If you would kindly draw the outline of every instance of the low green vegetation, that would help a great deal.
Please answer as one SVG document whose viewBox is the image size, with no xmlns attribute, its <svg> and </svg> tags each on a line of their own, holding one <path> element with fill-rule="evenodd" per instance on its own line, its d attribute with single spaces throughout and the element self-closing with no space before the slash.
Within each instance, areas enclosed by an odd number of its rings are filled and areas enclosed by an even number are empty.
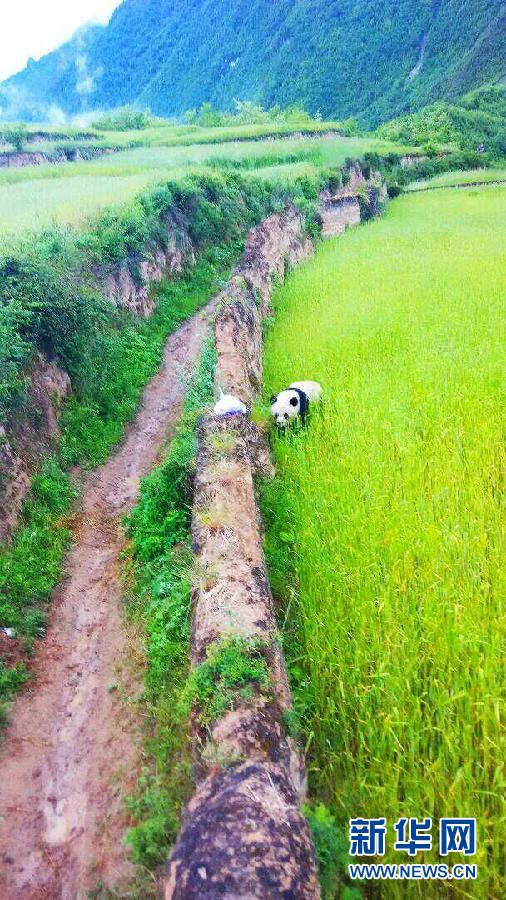
<svg viewBox="0 0 506 900">
<path fill-rule="evenodd" d="M 17 183 L 2 183 L 0 174 L 0 237 L 7 235 L 17 236 L 24 233 L 45 230 L 50 224 L 82 226 L 91 216 L 113 205 L 120 205 L 133 198 L 155 178 L 148 173 L 122 177 L 94 177 L 92 173 L 79 176 L 78 171 L 70 176 L 60 170 L 83 164 L 67 163 L 52 167 L 46 172 L 35 169 L 33 178 L 16 178 Z"/>
<path fill-rule="evenodd" d="M 41 636 L 44 630 L 47 604 L 52 590 L 59 580 L 64 557 L 70 542 L 70 529 L 65 517 L 76 494 L 67 474 L 63 470 L 55 458 L 47 458 L 40 472 L 33 477 L 31 497 L 24 505 L 21 521 L 12 543 L 0 552 L 0 624 L 13 630 L 16 638 L 22 640 L 27 651 L 31 650 L 35 639 Z M 0 728 L 4 723 L 4 704 L 29 677 L 24 662 L 6 663 L 0 655 Z"/>
<path fill-rule="evenodd" d="M 276 318 L 266 340 L 266 397 L 296 378 L 316 378 L 323 386 L 325 399 L 305 430 L 273 439 L 279 475 L 264 490 L 268 558 L 273 589 L 283 609 L 285 648 L 299 718 L 307 736 L 311 795 L 322 801 L 345 830 L 348 818 L 386 816 L 390 827 L 400 816 L 477 816 L 479 881 L 448 885 L 449 896 L 500 897 L 505 845 L 504 822 L 504 640 L 504 368 L 505 188 L 496 187 L 463 191 L 440 191 L 398 198 L 384 217 L 321 247 L 314 259 L 292 274 L 274 296 Z M 434 882 L 390 887 L 388 896 L 440 896 Z M 406 862 L 389 844 L 388 862 Z"/>
<path fill-rule="evenodd" d="M 27 134 L 26 126 L 22 123 L 7 128 L 2 131 L 2 136 L 7 143 L 11 145 L 12 149 L 17 152 L 22 152 L 25 146 Z"/>
<path fill-rule="evenodd" d="M 462 173 L 479 167 L 486 170 L 491 164 L 489 156 L 476 151 L 457 151 L 446 154 L 438 154 L 433 150 L 420 159 L 413 159 L 411 165 L 403 165 L 401 159 L 398 154 L 390 153 L 385 156 L 369 152 L 364 155 L 365 173 L 370 169 L 381 171 L 385 179 L 390 197 L 395 197 L 403 190 L 412 186 L 418 181 L 426 181 L 450 173 Z M 457 174 L 451 177 L 461 177 Z"/>
<path fill-rule="evenodd" d="M 185 112 L 184 118 L 187 123 L 193 125 L 198 125 L 204 128 L 221 128 L 227 126 L 267 124 L 273 124 L 291 125 L 295 128 L 299 125 L 309 126 L 313 124 L 319 125 L 322 117 L 314 118 L 302 108 L 298 106 L 293 106 L 283 109 L 277 105 L 267 110 L 260 105 L 249 100 L 234 100 L 232 112 L 223 111 L 218 109 L 211 103 L 207 102 L 201 105 L 199 109 L 194 108 Z"/>
<path fill-rule="evenodd" d="M 400 141 L 420 147 L 427 146 L 450 145 L 466 151 L 475 150 L 481 145 L 493 160 L 506 157 L 506 89 L 502 87 L 488 87 L 468 94 L 459 101 L 451 104 L 440 101 L 424 108 L 418 112 L 388 122 L 378 127 L 377 134 L 387 140 Z"/>
<path fill-rule="evenodd" d="M 261 643 L 232 637 L 217 644 L 210 649 L 207 659 L 191 671 L 180 699 L 182 709 L 188 715 L 193 705 L 197 709 L 199 723 L 204 727 L 221 717 L 229 710 L 233 708 L 238 697 L 244 700 L 252 696 L 255 689 L 263 693 L 270 693 L 271 683 L 264 654 L 264 648 Z"/>
<path fill-rule="evenodd" d="M 323 803 L 319 803 L 314 806 L 303 805 L 302 809 L 310 827 L 315 850 L 322 896 L 322 900 L 334 900 L 338 897 L 342 900 L 361 900 L 363 895 L 359 887 L 350 885 L 347 881 L 346 874 L 348 865 L 352 860 L 348 853 L 349 842 L 343 830 L 337 824 L 335 818 Z"/>
<path fill-rule="evenodd" d="M 98 131 L 137 131 L 144 130 L 154 124 L 153 118 L 148 111 L 142 111 L 130 106 L 125 106 L 103 114 L 92 122 L 92 128 Z"/>
<path fill-rule="evenodd" d="M 195 422 L 203 407 L 212 401 L 216 355 L 212 341 L 207 341 L 198 370 L 188 392 L 181 421 L 164 462 L 153 470 L 142 482 L 139 502 L 129 521 L 130 545 L 124 560 L 129 580 L 128 599 L 130 617 L 141 626 L 146 638 L 147 673 L 146 678 L 146 766 L 136 795 L 130 798 L 128 804 L 133 823 L 128 838 L 134 861 L 151 869 L 165 860 L 168 848 L 178 834 L 181 809 L 190 796 L 192 788 L 191 756 L 187 739 L 188 719 L 181 707 L 181 696 L 188 691 L 191 575 L 191 483 L 194 470 L 196 449 Z"/>
<path fill-rule="evenodd" d="M 167 120 L 154 118 L 142 128 L 133 127 L 128 130 L 94 128 L 82 131 L 66 126 L 57 130 L 45 125 L 33 126 L 0 124 L 0 147 L 12 130 L 22 127 L 28 149 L 50 154 L 62 149 L 86 151 L 92 149 L 127 150 L 136 148 L 213 146 L 214 144 L 282 139 L 294 134 L 311 137 L 331 133 L 343 137 L 356 134 L 353 130 L 336 121 L 312 120 L 307 117 L 301 121 L 294 122 L 283 112 L 277 120 L 258 121 L 246 124 L 231 118 L 226 125 L 181 124 Z M 107 113 L 104 123 L 110 118 Z"/>
<path fill-rule="evenodd" d="M 13 542 L 0 556 L 0 620 L 2 624 L 15 630 L 17 636 L 23 636 L 29 645 L 42 634 L 45 620 L 44 604 L 59 576 L 61 563 L 70 539 L 70 533 L 64 518 L 76 493 L 67 474 L 63 472 L 56 459 L 48 458 L 40 472 L 33 477 L 32 494 L 24 506 L 22 521 Z"/>
</svg>

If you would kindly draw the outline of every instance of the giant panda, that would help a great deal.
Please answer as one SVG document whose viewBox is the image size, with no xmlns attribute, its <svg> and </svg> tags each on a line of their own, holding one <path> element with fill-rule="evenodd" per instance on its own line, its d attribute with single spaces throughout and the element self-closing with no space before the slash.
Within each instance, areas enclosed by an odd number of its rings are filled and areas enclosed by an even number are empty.
<svg viewBox="0 0 506 900">
<path fill-rule="evenodd" d="M 309 409 L 309 404 L 321 400 L 322 388 L 317 382 L 311 381 L 292 382 L 288 389 L 282 391 L 276 396 L 271 397 L 270 404 L 270 410 L 276 424 L 280 428 L 284 428 L 293 423 L 299 418 L 304 426 Z"/>
</svg>

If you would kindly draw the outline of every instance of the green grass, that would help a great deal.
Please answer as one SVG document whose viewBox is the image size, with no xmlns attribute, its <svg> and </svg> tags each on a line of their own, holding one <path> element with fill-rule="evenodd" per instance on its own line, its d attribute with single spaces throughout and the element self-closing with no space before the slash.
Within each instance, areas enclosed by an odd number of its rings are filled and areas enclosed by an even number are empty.
<svg viewBox="0 0 506 900">
<path fill-rule="evenodd" d="M 207 128 L 196 125 L 175 125 L 170 123 L 158 125 L 139 131 L 113 132 L 101 132 L 102 141 L 92 142 L 98 145 L 111 146 L 185 146 L 195 144 L 212 144 L 233 141 L 256 140 L 267 137 L 290 134 L 294 132 L 325 132 L 339 128 L 340 123 L 329 121 L 328 122 L 278 123 L 260 123 L 248 125 L 237 125 Z"/>
<path fill-rule="evenodd" d="M 504 862 L 504 698 L 505 496 L 504 339 L 506 188 L 406 195 L 392 203 L 385 217 L 322 246 L 313 260 L 292 274 L 275 295 L 276 319 L 267 339 L 265 373 L 266 397 L 296 378 L 315 378 L 322 383 L 326 399 L 320 412 L 314 411 L 308 430 L 274 440 L 279 476 L 264 492 L 268 555 L 274 591 L 286 604 L 286 646 L 297 706 L 308 738 L 311 790 L 344 824 L 350 816 L 386 816 L 391 827 L 399 816 L 477 816 L 479 881 L 448 887 L 445 896 L 500 897 Z M 382 886 L 382 896 L 442 896 L 433 882 L 422 886 Z M 389 853 L 390 861 L 406 862 L 405 854 Z"/>
<path fill-rule="evenodd" d="M 447 187 L 479 183 L 485 184 L 497 181 L 506 181 L 506 169 L 496 168 L 488 169 L 475 169 L 464 171 L 458 171 L 448 172 L 430 179 L 412 183 L 408 186 L 407 190 L 411 192 L 422 191 L 436 187 Z"/>
<path fill-rule="evenodd" d="M 78 225 L 85 222 L 87 218 L 114 204 L 119 204 L 131 199 L 154 179 L 147 173 L 143 175 L 134 175 L 111 178 L 89 175 L 76 176 L 71 178 L 64 177 L 27 180 L 14 184 L 0 185 L 0 233 L 17 235 L 26 231 L 39 231 L 53 224 L 69 224 Z"/>
<path fill-rule="evenodd" d="M 26 141 L 25 147 L 29 150 L 37 150 L 43 146 L 54 150 L 63 144 L 71 146 L 79 145 L 124 147 L 139 146 L 185 146 L 193 144 L 210 144 L 240 140 L 256 140 L 267 137 L 295 133 L 338 131 L 340 122 L 320 121 L 309 121 L 271 122 L 248 124 L 241 124 L 218 127 L 205 127 L 195 124 L 178 124 L 168 121 L 161 121 L 145 129 L 125 131 L 110 131 L 85 127 L 81 128 L 65 126 L 30 125 L 27 132 L 42 132 L 48 137 L 42 141 Z M 0 123 L 0 136 L 11 126 Z M 81 135 L 86 132 L 91 137 L 83 139 Z M 2 145 L 1 149 L 10 150 L 13 148 Z"/>
<path fill-rule="evenodd" d="M 264 656 L 265 650 L 261 643 L 237 637 L 231 637 L 215 644 L 208 651 L 207 659 L 192 670 L 180 698 L 182 712 L 189 716 L 191 709 L 195 706 L 199 724 L 204 727 L 209 726 L 234 706 L 238 699 L 250 699 L 254 693 L 261 692 L 272 697 L 272 685 Z"/>
<path fill-rule="evenodd" d="M 195 422 L 203 407 L 212 401 L 216 355 L 213 340 L 208 340 L 204 348 L 200 364 L 188 392 L 181 421 L 165 460 L 142 481 L 139 502 L 129 520 L 130 545 L 124 559 L 124 570 L 130 584 L 128 595 L 130 617 L 140 625 L 144 634 L 147 660 L 145 721 L 146 727 L 146 766 L 136 792 L 127 802 L 133 822 L 128 838 L 134 861 L 141 866 L 155 868 L 166 859 L 168 848 L 178 834 L 182 807 L 189 801 L 192 789 L 191 752 L 187 737 L 188 719 L 186 712 L 181 710 L 180 696 L 188 693 L 191 583 L 191 483 L 196 453 Z"/>
</svg>

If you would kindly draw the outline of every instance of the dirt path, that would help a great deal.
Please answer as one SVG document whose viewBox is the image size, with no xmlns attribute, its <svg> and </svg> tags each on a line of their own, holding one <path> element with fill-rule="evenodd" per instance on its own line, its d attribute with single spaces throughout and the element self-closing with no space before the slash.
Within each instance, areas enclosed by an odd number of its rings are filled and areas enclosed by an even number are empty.
<svg viewBox="0 0 506 900">
<path fill-rule="evenodd" d="M 11 723 L 0 751 L 0 899 L 12 900 L 81 900 L 100 879 L 109 884 L 122 884 L 132 874 L 122 843 L 126 823 L 122 800 L 135 783 L 140 753 L 139 726 L 133 706 L 120 701 L 123 686 L 131 697 L 138 689 L 129 659 L 135 650 L 123 625 L 118 557 L 123 542 L 118 517 L 135 504 L 140 479 L 149 471 L 178 418 L 184 397 L 186 378 L 198 358 L 212 311 L 212 303 L 168 339 L 162 368 L 147 387 L 139 417 L 129 426 L 125 441 L 109 461 L 87 478 L 84 487 L 82 513 L 75 528 L 74 545 L 67 560 L 65 581 L 53 599 L 47 636 L 37 650 L 32 687 L 17 698 L 11 713 Z"/>
</svg>

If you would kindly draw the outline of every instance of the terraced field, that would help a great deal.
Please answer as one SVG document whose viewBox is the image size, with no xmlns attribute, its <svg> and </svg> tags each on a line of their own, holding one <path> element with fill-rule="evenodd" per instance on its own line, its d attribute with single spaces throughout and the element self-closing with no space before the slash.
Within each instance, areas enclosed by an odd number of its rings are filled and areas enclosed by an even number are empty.
<svg viewBox="0 0 506 900">
<path fill-rule="evenodd" d="M 408 189 L 413 192 L 447 187 L 462 186 L 467 186 L 477 184 L 488 184 L 502 181 L 506 182 L 506 169 L 502 168 L 491 168 L 487 169 L 474 169 L 463 172 L 457 171 L 446 173 L 427 180 L 415 182 Z"/>
<path fill-rule="evenodd" d="M 276 319 L 268 335 L 265 378 L 266 397 L 297 379 L 315 378 L 322 383 L 326 400 L 320 413 L 314 412 L 308 430 L 275 441 L 278 476 L 263 498 L 268 525 L 267 547 L 274 589 L 284 604 L 285 643 L 300 716 L 310 751 L 310 787 L 345 826 L 350 817 L 386 816 L 390 829 L 399 817 L 476 816 L 478 821 L 478 882 L 448 883 L 444 896 L 501 897 L 505 846 L 504 764 L 506 749 L 501 719 L 504 702 L 505 493 L 504 396 L 506 187 L 488 187 L 469 191 L 439 191 L 396 199 L 383 218 L 322 246 L 313 260 L 293 273 L 275 297 Z M 391 884 L 380 896 L 442 896 L 435 882 Z M 388 852 L 389 862 L 410 862 L 403 853 Z"/>
<path fill-rule="evenodd" d="M 188 146 L 148 146 L 129 149 L 88 162 L 73 163 L 0 170 L 0 235 L 15 234 L 44 227 L 51 223 L 78 224 L 100 209 L 129 200 L 148 184 L 170 177 L 174 178 L 196 168 L 200 170 L 207 165 L 234 164 L 270 179 L 278 177 L 289 178 L 305 172 L 310 173 L 323 166 L 341 165 L 347 157 L 356 158 L 368 150 L 382 153 L 403 151 L 401 146 L 370 138 L 344 138 L 336 136 L 321 138 L 289 138 L 264 141 L 226 141 Z M 213 129 L 215 133 L 228 129 Z"/>
</svg>

